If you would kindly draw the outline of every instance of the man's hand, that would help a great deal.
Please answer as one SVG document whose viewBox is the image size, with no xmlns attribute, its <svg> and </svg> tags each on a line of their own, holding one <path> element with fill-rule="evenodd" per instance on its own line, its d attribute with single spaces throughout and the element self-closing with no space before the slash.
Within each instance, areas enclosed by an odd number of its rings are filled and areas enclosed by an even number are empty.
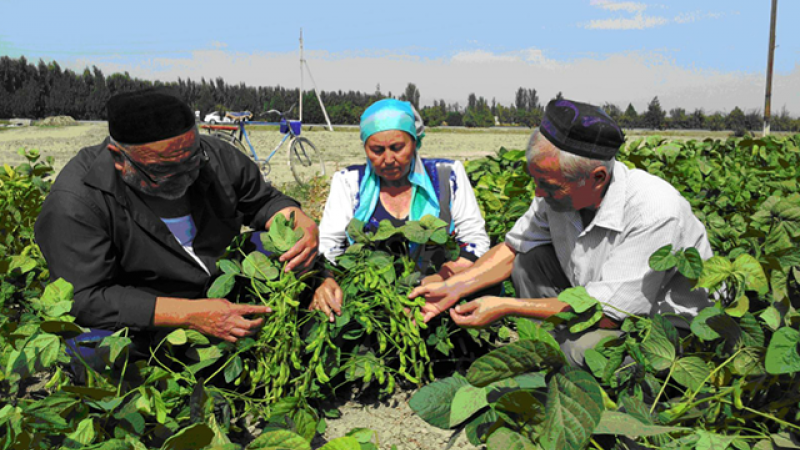
<svg viewBox="0 0 800 450">
<path fill-rule="evenodd" d="M 341 309 L 343 301 L 343 294 L 341 289 L 337 282 L 332 278 L 326 278 L 316 290 L 312 301 L 309 307 L 309 311 L 320 310 L 328 317 L 330 322 L 335 322 L 334 313 L 341 316 Z"/>
<path fill-rule="evenodd" d="M 417 287 L 408 294 L 408 298 L 412 299 L 421 296 L 425 297 L 426 303 L 421 309 L 425 324 L 444 311 L 448 309 L 460 299 L 461 295 L 455 286 L 451 286 L 446 282 L 433 282 Z"/>
<path fill-rule="evenodd" d="M 199 299 L 195 300 L 164 297 L 158 297 L 156 301 L 153 323 L 154 326 L 189 328 L 206 335 L 213 336 L 229 342 L 235 342 L 240 338 L 254 334 L 265 319 L 261 318 L 250 320 L 243 316 L 255 314 L 265 314 L 273 311 L 266 306 L 234 304 L 224 299 Z"/>
<path fill-rule="evenodd" d="M 464 304 L 459 305 L 450 310 L 450 316 L 456 324 L 466 327 L 483 327 L 509 314 L 513 313 L 513 303 L 515 299 L 504 297 L 485 296 Z"/>
<path fill-rule="evenodd" d="M 445 280 L 457 273 L 467 269 L 473 265 L 473 262 L 463 257 L 459 257 L 457 260 L 444 263 L 438 272 L 438 274 L 441 278 Z"/>
<path fill-rule="evenodd" d="M 282 262 L 289 261 L 285 268 L 286 272 L 299 268 L 301 270 L 308 270 L 312 265 L 317 255 L 317 251 L 319 243 L 319 231 L 316 222 L 305 214 L 302 210 L 296 207 L 289 207 L 281 210 L 277 213 L 284 215 L 288 219 L 291 213 L 295 212 L 295 229 L 302 229 L 304 233 L 302 238 L 278 259 Z M 272 219 L 267 224 L 268 229 Z"/>
<path fill-rule="evenodd" d="M 266 306 L 235 304 L 223 299 L 200 299 L 188 301 L 187 327 L 195 330 L 203 334 L 213 336 L 229 342 L 234 342 L 243 337 L 253 335 L 264 322 L 264 318 L 248 319 L 243 316 L 254 314 L 263 314 L 273 312 L 270 308 Z"/>
</svg>

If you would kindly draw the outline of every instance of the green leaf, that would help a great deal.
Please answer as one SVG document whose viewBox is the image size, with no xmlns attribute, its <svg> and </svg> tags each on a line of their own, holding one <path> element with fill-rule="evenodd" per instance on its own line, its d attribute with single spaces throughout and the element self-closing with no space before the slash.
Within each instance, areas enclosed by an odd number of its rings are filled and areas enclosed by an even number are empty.
<svg viewBox="0 0 800 450">
<path fill-rule="evenodd" d="M 377 432 L 371 429 L 367 428 L 355 428 L 347 432 L 346 435 L 354 438 L 361 444 L 366 444 L 372 442 L 377 436 Z"/>
<path fill-rule="evenodd" d="M 676 266 L 678 262 L 678 258 L 672 253 L 673 245 L 669 244 L 663 247 L 662 247 L 652 254 L 649 259 L 649 264 L 650 268 L 656 271 L 664 271 L 669 270 Z"/>
<path fill-rule="evenodd" d="M 238 354 L 227 365 L 224 370 L 224 377 L 226 382 L 230 383 L 237 379 L 242 372 L 244 367 L 242 359 Z"/>
<path fill-rule="evenodd" d="M 288 430 L 277 429 L 264 432 L 247 446 L 247 450 L 311 450 L 310 443 L 301 436 Z"/>
<path fill-rule="evenodd" d="M 347 234 L 353 241 L 357 243 L 364 244 L 370 242 L 370 240 L 364 232 L 365 222 L 355 219 L 351 219 L 346 229 Z"/>
<path fill-rule="evenodd" d="M 728 258 L 721 256 L 713 256 L 713 257 L 705 261 L 703 265 L 703 270 L 697 284 L 697 288 L 706 288 L 713 292 L 730 276 L 733 270 L 733 265 Z"/>
<path fill-rule="evenodd" d="M 727 449 L 736 437 L 712 433 L 705 430 L 698 430 L 697 433 L 699 434 L 700 438 L 695 447 L 698 450 L 723 450 Z"/>
<path fill-rule="evenodd" d="M 566 363 L 565 357 L 559 348 L 541 341 L 531 341 L 526 340 L 512 343 L 494 350 L 476 360 L 468 370 L 467 378 L 472 385 L 483 387 L 495 381 L 514 376 L 526 372 L 536 371 L 542 368 L 558 367 Z"/>
<path fill-rule="evenodd" d="M 649 334 L 641 344 L 640 348 L 643 353 L 656 371 L 660 371 L 668 369 L 672 364 L 676 356 L 676 350 L 673 342 L 669 339 L 666 331 L 664 330 L 662 322 L 652 321 L 651 330 Z"/>
<path fill-rule="evenodd" d="M 733 301 L 729 306 L 724 309 L 727 315 L 727 316 L 739 318 L 749 311 L 749 305 L 750 307 L 749 298 L 743 294 Z"/>
<path fill-rule="evenodd" d="M 361 450 L 361 446 L 358 441 L 354 437 L 348 436 L 343 436 L 330 441 L 320 448 L 320 450 Z M 251 446 L 247 448 L 250 450 Z"/>
<path fill-rule="evenodd" d="M 677 267 L 679 272 L 687 278 L 690 279 L 698 279 L 702 273 L 703 267 L 703 260 L 696 248 L 691 247 L 684 250 L 682 254 L 678 258 Z"/>
<path fill-rule="evenodd" d="M 800 371 L 800 355 L 797 350 L 800 349 L 800 331 L 786 327 L 782 327 L 774 333 L 767 349 L 765 360 L 765 367 L 768 373 L 775 375 L 794 373 Z"/>
<path fill-rule="evenodd" d="M 493 408 L 500 417 L 506 422 L 519 424 L 526 423 L 541 423 L 545 418 L 545 405 L 530 392 L 523 390 L 517 390 L 503 394 L 494 404 Z"/>
<path fill-rule="evenodd" d="M 720 338 L 720 335 L 709 326 L 706 322 L 711 317 L 724 314 L 724 311 L 715 307 L 707 307 L 709 308 L 702 309 L 692 321 L 690 327 L 691 331 L 702 340 L 707 341 L 711 341 Z"/>
<path fill-rule="evenodd" d="M 160 450 L 178 450 L 201 449 L 211 443 L 214 436 L 213 430 L 207 425 L 203 423 L 197 423 L 184 428 L 174 435 L 165 441 Z"/>
<path fill-rule="evenodd" d="M 219 261 L 219 266 L 221 271 L 226 274 L 238 275 L 241 273 L 239 265 L 233 261 L 224 259 Z"/>
<path fill-rule="evenodd" d="M 406 238 L 411 242 L 419 244 L 424 244 L 428 242 L 434 231 L 423 228 L 418 222 L 407 222 L 403 229 L 403 233 Z"/>
<path fill-rule="evenodd" d="M 487 440 L 487 450 L 535 450 L 538 448 L 532 442 L 520 434 L 507 428 L 500 428 L 490 435 Z"/>
<path fill-rule="evenodd" d="M 112 362 L 116 361 L 121 352 L 127 348 L 133 341 L 129 338 L 121 335 L 124 329 L 118 331 L 111 335 L 104 338 L 103 339 L 98 346 L 99 348 L 108 347 L 109 349 L 109 360 Z"/>
<path fill-rule="evenodd" d="M 542 327 L 538 321 L 532 319 L 521 317 L 514 318 L 517 327 L 518 335 L 520 340 L 529 340 L 542 341 L 556 348 L 560 346 L 552 335 Z"/>
<path fill-rule="evenodd" d="M 280 254 L 281 253 L 285 252 L 294 246 L 298 239 L 289 222 L 282 214 L 276 214 L 267 233 L 271 242 Z"/>
<path fill-rule="evenodd" d="M 94 419 L 92 418 L 86 418 L 81 421 L 75 431 L 67 435 L 63 445 L 68 448 L 78 448 L 90 445 L 95 438 Z"/>
<path fill-rule="evenodd" d="M 485 435 L 492 425 L 499 419 L 493 408 L 489 408 L 469 422 L 465 427 L 465 433 L 469 441 L 472 445 L 479 446 L 485 441 Z"/>
<path fill-rule="evenodd" d="M 748 254 L 740 254 L 735 260 L 733 264 L 733 269 L 734 273 L 740 273 L 745 275 L 746 288 L 756 292 L 761 295 L 766 294 L 769 289 L 769 284 L 767 278 L 761 265 L 756 258 Z"/>
<path fill-rule="evenodd" d="M 449 224 L 439 218 L 429 214 L 422 217 L 419 222 L 422 227 L 433 230 L 438 229 L 446 228 Z"/>
<path fill-rule="evenodd" d="M 584 287 L 580 286 L 578 287 L 569 288 L 561 292 L 558 296 L 558 300 L 569 304 L 574 312 L 579 314 L 584 312 L 597 305 L 598 305 L 598 301 L 594 297 L 590 296 Z"/>
<path fill-rule="evenodd" d="M 66 322 L 59 320 L 54 321 L 44 321 L 39 324 L 41 330 L 47 333 L 55 334 L 65 339 L 71 339 L 88 331 L 74 323 L 70 322 Z"/>
<path fill-rule="evenodd" d="M 242 270 L 245 276 L 254 278 L 265 281 L 272 280 L 278 277 L 279 273 L 278 269 L 276 268 L 265 254 L 256 251 L 249 254 L 242 263 Z"/>
<path fill-rule="evenodd" d="M 185 345 L 188 341 L 185 329 L 177 329 L 167 335 L 166 338 L 167 341 L 174 346 L 178 346 Z"/>
<path fill-rule="evenodd" d="M 235 284 L 235 275 L 228 273 L 224 273 L 215 279 L 210 288 L 208 289 L 207 294 L 208 298 L 223 298 L 231 292 Z"/>
<path fill-rule="evenodd" d="M 632 438 L 649 437 L 667 433 L 688 431 L 688 428 L 667 426 L 662 426 L 643 423 L 632 416 L 623 412 L 611 411 L 604 411 L 600 421 L 595 429 L 593 434 L 598 435 L 614 435 L 625 436 Z"/>
<path fill-rule="evenodd" d="M 590 310 L 586 311 L 570 321 L 569 328 L 570 333 L 577 334 L 582 332 L 588 329 L 600 321 L 603 317 L 604 313 L 600 305 L 598 303 L 594 311 Z"/>
<path fill-rule="evenodd" d="M 768 306 L 759 316 L 773 331 L 777 330 L 781 325 L 782 320 L 780 312 L 773 306 Z"/>
<path fill-rule="evenodd" d="M 710 374 L 711 371 L 707 363 L 698 357 L 692 356 L 678 359 L 674 364 L 673 377 L 679 384 L 694 391 L 699 390 Z"/>
<path fill-rule="evenodd" d="M 482 409 L 488 406 L 487 398 L 485 389 L 469 385 L 464 385 L 456 393 L 453 399 L 450 412 L 450 417 L 449 428 L 452 428 L 460 424 Z"/>
<path fill-rule="evenodd" d="M 800 449 L 800 444 L 799 446 L 797 442 L 795 437 L 794 439 L 791 434 L 787 432 L 782 432 L 780 433 L 774 433 L 770 435 L 770 439 L 771 438 L 775 446 L 781 449 Z"/>
<path fill-rule="evenodd" d="M 313 415 L 304 409 L 298 409 L 292 416 L 295 426 L 295 432 L 300 435 L 309 442 L 314 438 L 317 430 L 317 422 Z"/>
<path fill-rule="evenodd" d="M 583 449 L 588 443 L 595 428 L 600 421 L 604 407 L 602 398 L 601 389 L 592 375 L 582 370 L 566 367 L 563 374 L 559 373 L 555 374 L 548 385 L 548 390 L 546 408 L 546 419 L 542 428 L 541 443 L 544 448 L 550 450 L 576 450 Z"/>
<path fill-rule="evenodd" d="M 448 429 L 450 425 L 451 406 L 456 394 L 460 388 L 469 384 L 466 379 L 460 376 L 455 376 L 439 380 L 422 387 L 418 392 L 413 395 L 409 402 L 409 406 L 418 416 L 431 425 L 443 429 Z"/>
<path fill-rule="evenodd" d="M 390 220 L 382 220 L 379 224 L 378 229 L 372 237 L 372 241 L 384 241 L 390 238 L 396 234 L 402 232 L 402 228 L 397 228 L 393 226 Z"/>
<path fill-rule="evenodd" d="M 746 347 L 741 350 L 734 359 L 732 363 L 733 372 L 738 375 L 745 376 L 759 376 L 764 374 L 765 370 L 763 362 L 765 357 L 766 349 L 762 347 Z"/>
<path fill-rule="evenodd" d="M 48 284 L 45 288 L 45 290 L 41 298 L 42 302 L 49 304 L 57 303 L 67 301 L 71 301 L 73 297 L 73 288 L 71 284 L 63 279 L 61 277 L 55 281 Z"/>
</svg>

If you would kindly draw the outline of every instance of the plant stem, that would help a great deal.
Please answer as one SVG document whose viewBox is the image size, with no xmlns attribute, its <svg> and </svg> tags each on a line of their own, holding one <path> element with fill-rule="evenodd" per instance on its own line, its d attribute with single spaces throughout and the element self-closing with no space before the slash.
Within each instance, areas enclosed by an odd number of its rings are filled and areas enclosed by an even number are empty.
<svg viewBox="0 0 800 450">
<path fill-rule="evenodd" d="M 666 387 L 670 380 L 675 366 L 674 363 L 670 365 L 670 369 L 665 380 L 664 381 L 660 390 L 657 396 L 654 400 L 650 410 L 650 414 L 652 415 L 657 405 L 660 398 L 664 392 Z"/>
</svg>

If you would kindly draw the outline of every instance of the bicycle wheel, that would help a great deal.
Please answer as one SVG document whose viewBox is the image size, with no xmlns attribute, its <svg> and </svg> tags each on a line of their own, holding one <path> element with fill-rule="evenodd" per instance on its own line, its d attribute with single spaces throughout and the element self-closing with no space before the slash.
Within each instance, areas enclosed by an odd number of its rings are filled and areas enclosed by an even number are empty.
<svg viewBox="0 0 800 450">
<path fill-rule="evenodd" d="M 313 177 L 325 176 L 325 167 L 320 153 L 312 143 L 307 139 L 303 137 L 297 137 L 292 141 L 289 151 L 289 163 L 292 173 L 299 184 L 303 185 L 309 182 Z"/>
</svg>

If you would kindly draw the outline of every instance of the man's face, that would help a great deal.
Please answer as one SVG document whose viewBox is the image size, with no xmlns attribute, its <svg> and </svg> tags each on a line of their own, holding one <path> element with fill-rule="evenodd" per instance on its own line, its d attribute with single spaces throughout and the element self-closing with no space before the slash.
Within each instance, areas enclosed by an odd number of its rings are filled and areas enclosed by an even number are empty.
<svg viewBox="0 0 800 450">
<path fill-rule="evenodd" d="M 535 196 L 543 198 L 551 209 L 557 212 L 577 211 L 592 205 L 592 195 L 591 184 L 588 179 L 584 182 L 567 180 L 561 171 L 558 155 L 548 155 L 535 160 L 528 165 L 528 171 L 536 184 Z"/>
<path fill-rule="evenodd" d="M 176 199 L 182 197 L 198 177 L 201 168 L 206 158 L 205 153 L 200 149 L 199 140 L 194 129 L 177 137 L 151 143 L 132 145 L 110 143 L 109 148 L 115 155 L 116 159 L 115 165 L 125 183 L 145 194 L 168 199 Z"/>
</svg>

